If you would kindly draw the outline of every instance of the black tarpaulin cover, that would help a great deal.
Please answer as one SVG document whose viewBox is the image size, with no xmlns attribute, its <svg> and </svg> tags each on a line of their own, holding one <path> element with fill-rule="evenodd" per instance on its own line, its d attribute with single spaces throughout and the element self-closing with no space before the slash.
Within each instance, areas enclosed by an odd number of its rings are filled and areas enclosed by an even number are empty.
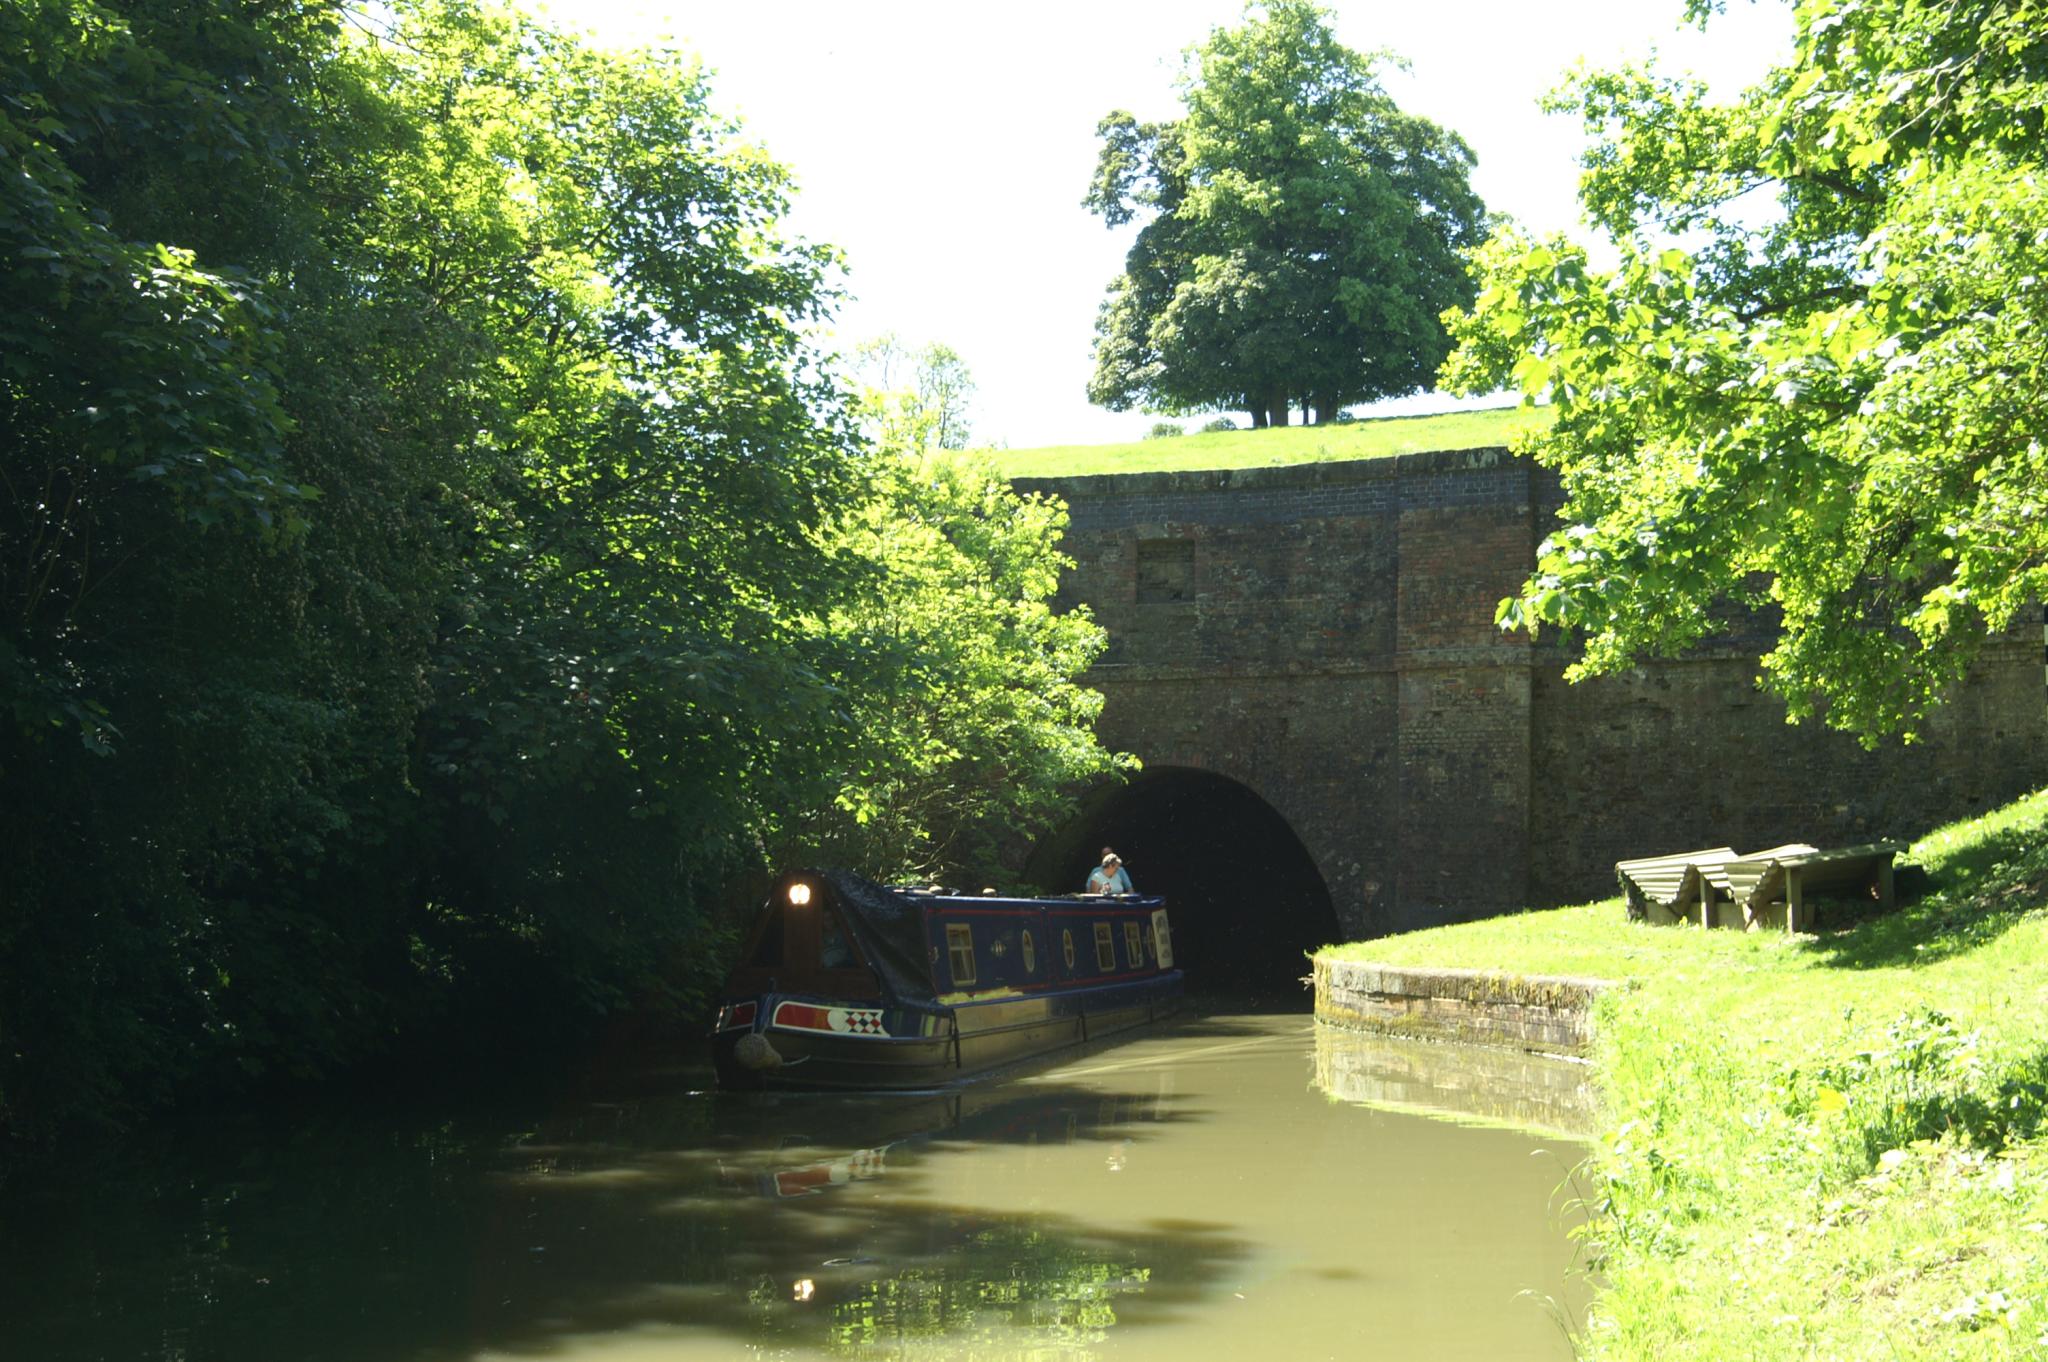
<svg viewBox="0 0 2048 1362">
<path fill-rule="evenodd" d="M 937 1001 L 932 983 L 922 905 L 916 900 L 843 870 L 806 872 L 831 887 L 844 924 L 876 972 L 884 998 L 891 1005 L 934 1014 L 949 1011 Z"/>
</svg>

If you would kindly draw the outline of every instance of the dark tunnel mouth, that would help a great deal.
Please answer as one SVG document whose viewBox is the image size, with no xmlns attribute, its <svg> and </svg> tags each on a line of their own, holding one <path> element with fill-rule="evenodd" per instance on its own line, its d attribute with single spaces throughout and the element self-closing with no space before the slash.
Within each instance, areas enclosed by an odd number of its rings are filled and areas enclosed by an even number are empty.
<svg viewBox="0 0 2048 1362">
<path fill-rule="evenodd" d="M 1251 788 L 1229 777 L 1195 767 L 1150 768 L 1130 781 L 1091 791 L 1068 824 L 1039 843 L 1025 864 L 1025 878 L 1044 893 L 1080 891 L 1106 845 L 1119 853 L 1138 893 L 1165 895 L 1172 916 L 1176 962 L 1185 972 L 1190 992 L 1239 998 L 1257 1005 L 1309 1009 L 1313 1000 L 1300 981 L 1311 971 L 1306 953 L 1343 937 L 1321 870 L 1283 816 Z"/>
</svg>

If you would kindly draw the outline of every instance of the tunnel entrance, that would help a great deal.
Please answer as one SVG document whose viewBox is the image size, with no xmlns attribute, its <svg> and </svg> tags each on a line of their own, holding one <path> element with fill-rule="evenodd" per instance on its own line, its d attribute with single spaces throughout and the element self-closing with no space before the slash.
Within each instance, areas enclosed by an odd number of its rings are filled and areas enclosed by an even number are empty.
<svg viewBox="0 0 2048 1362">
<path fill-rule="evenodd" d="M 1282 816 L 1246 786 L 1214 773 L 1188 768 L 1157 768 L 1090 796 L 1070 824 L 1039 844 L 1026 864 L 1025 875 L 1045 893 L 1078 891 L 1106 845 L 1117 849 L 1139 893 L 1166 895 L 1172 919 L 1176 963 L 1184 969 L 1191 992 L 1230 995 L 1260 1004 L 1308 1009 L 1313 999 L 1298 981 L 1310 971 L 1304 953 L 1342 937 L 1327 888 L 1311 856 Z"/>
</svg>

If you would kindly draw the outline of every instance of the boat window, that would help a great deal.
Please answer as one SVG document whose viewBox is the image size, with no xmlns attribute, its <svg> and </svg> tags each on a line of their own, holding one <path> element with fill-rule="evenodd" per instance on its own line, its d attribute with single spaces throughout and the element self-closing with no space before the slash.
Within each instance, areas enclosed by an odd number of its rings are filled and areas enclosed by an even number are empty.
<svg viewBox="0 0 2048 1362">
<path fill-rule="evenodd" d="M 1112 972 L 1115 968 L 1115 953 L 1113 936 L 1110 925 L 1104 922 L 1096 922 L 1094 927 L 1098 967 L 1101 972 Z"/>
<path fill-rule="evenodd" d="M 1152 916 L 1153 930 L 1152 944 L 1154 956 L 1161 968 L 1170 970 L 1174 964 L 1171 936 L 1167 915 L 1164 910 L 1155 910 Z"/>
<path fill-rule="evenodd" d="M 1073 971 L 1076 959 L 1076 953 L 1073 935 L 1071 929 L 1063 929 L 1062 936 L 1063 957 L 1067 968 L 1069 972 Z"/>
<path fill-rule="evenodd" d="M 827 911 L 820 916 L 819 966 L 824 969 L 841 969 L 854 967 L 858 963 L 850 941 L 834 913 Z"/>
<path fill-rule="evenodd" d="M 1135 969 L 1144 966 L 1144 951 L 1140 926 L 1135 922 L 1125 922 L 1124 929 L 1126 955 L 1130 965 Z"/>
<path fill-rule="evenodd" d="M 954 985 L 970 985 L 976 981 L 975 960 L 970 926 L 963 924 L 947 924 L 946 932 L 951 974 Z"/>
<path fill-rule="evenodd" d="M 1035 944 L 1033 933 L 1028 929 L 1024 929 L 1021 934 L 1021 942 L 1022 958 L 1026 974 L 1035 973 Z"/>
<path fill-rule="evenodd" d="M 776 967 L 782 965 L 784 948 L 784 916 L 782 907 L 776 906 L 770 910 L 754 949 L 748 960 L 751 965 L 763 967 Z"/>
</svg>

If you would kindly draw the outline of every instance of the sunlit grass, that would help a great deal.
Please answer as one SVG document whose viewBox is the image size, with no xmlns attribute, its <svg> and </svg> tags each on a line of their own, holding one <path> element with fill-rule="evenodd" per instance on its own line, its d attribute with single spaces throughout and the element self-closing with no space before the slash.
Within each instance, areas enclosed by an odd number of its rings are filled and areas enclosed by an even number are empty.
<svg viewBox="0 0 2048 1362">
<path fill-rule="evenodd" d="M 1975 1358 L 2048 1354 L 2048 877 L 2048 790 L 1924 837 L 1906 858 L 1927 868 L 1931 891 L 1898 912 L 1809 938 L 1628 924 L 1619 901 L 1533 913 L 1332 948 L 1335 955 L 1400 963 L 1588 974 L 1638 981 L 1604 1003 L 1597 1057 L 1608 1130 L 1598 1162 L 1605 1213 L 1595 1221 L 1607 1282 L 1587 1344 L 1599 1357 Z"/>
<path fill-rule="evenodd" d="M 1510 407 L 1427 416 L 1388 418 L 1342 424 L 1197 434 L 1116 444 L 1047 447 L 996 452 L 993 457 L 1008 477 L 1061 477 L 1108 473 L 1199 470 L 1296 464 L 1375 458 L 1414 452 L 1507 445 L 1522 431 L 1550 420 L 1549 409 Z"/>
</svg>

